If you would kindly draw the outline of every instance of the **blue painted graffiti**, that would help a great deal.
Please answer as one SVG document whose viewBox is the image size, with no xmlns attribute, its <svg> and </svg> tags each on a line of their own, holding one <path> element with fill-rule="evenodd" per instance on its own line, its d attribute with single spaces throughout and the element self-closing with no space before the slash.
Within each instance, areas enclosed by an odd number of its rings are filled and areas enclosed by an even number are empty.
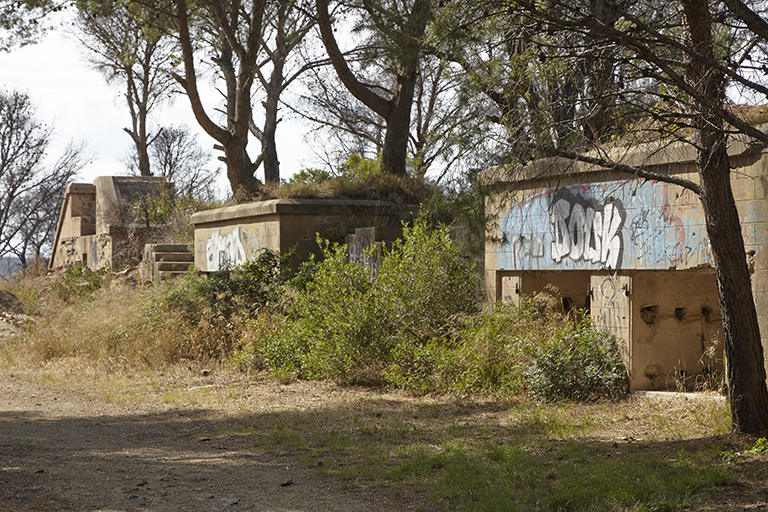
<svg viewBox="0 0 768 512">
<path fill-rule="evenodd" d="M 683 268 L 709 263 L 709 249 L 705 226 L 698 198 L 694 194 L 668 184 L 631 179 L 627 181 L 604 182 L 552 188 L 522 197 L 504 213 L 500 226 L 505 242 L 499 247 L 498 264 L 500 269 L 515 270 L 569 270 L 642 268 L 647 269 Z"/>
</svg>

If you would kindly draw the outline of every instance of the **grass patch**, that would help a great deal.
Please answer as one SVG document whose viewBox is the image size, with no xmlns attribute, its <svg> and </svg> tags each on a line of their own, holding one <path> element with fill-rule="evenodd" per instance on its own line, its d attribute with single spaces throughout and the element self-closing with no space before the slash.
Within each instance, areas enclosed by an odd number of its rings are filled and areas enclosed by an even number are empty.
<svg viewBox="0 0 768 512">
<path fill-rule="evenodd" d="M 662 401 L 638 399 L 623 402 L 584 405 L 449 401 L 416 400 L 407 404 L 364 400 L 341 407 L 324 408 L 305 412 L 287 411 L 259 417 L 257 422 L 228 425 L 226 434 L 240 437 L 256 452 L 295 456 L 307 465 L 352 485 L 380 485 L 393 491 L 428 496 L 428 506 L 446 510 L 508 511 L 516 510 L 676 510 L 703 503 L 716 489 L 734 482 L 733 468 L 721 460 L 723 425 L 727 425 L 728 411 L 724 401 Z M 701 409 L 697 415 L 680 414 L 693 404 Z M 650 430 L 648 418 L 655 418 L 654 431 Z"/>
<path fill-rule="evenodd" d="M 350 487 L 369 486 L 406 500 L 417 510 L 594 510 L 617 511 L 705 509 L 726 510 L 722 496 L 737 495 L 768 478 L 762 441 L 727 435 L 729 413 L 726 401 L 708 396 L 655 399 L 638 397 L 616 402 L 543 404 L 537 402 L 423 397 L 418 399 L 404 393 L 335 386 L 329 383 L 296 381 L 283 385 L 271 379 L 258 379 L 229 367 L 211 367 L 211 376 L 202 377 L 199 366 L 175 365 L 160 371 L 105 370 L 92 366 L 66 367 L 60 362 L 48 362 L 34 380 L 59 389 L 74 389 L 100 400 L 129 406 L 131 410 L 169 411 L 181 418 L 201 418 L 190 423 L 190 434 L 215 438 L 220 445 L 254 451 L 261 461 L 300 464 Z M 723 453 L 734 453 L 730 460 Z"/>
</svg>

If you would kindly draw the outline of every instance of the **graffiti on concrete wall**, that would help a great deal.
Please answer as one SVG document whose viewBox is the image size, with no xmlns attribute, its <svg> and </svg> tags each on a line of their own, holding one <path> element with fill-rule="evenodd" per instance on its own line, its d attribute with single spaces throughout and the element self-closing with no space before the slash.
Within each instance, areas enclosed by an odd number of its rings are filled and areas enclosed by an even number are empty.
<svg viewBox="0 0 768 512">
<path fill-rule="evenodd" d="M 246 252 L 241 240 L 241 227 L 238 226 L 228 233 L 223 234 L 221 229 L 215 230 L 206 241 L 206 253 L 207 271 L 215 271 L 228 266 L 234 266 L 245 262 L 247 258 Z"/>
<path fill-rule="evenodd" d="M 616 276 L 595 276 L 592 281 L 593 307 L 596 328 L 606 331 L 621 338 L 629 327 L 628 314 L 629 305 L 628 290 L 625 283 Z"/>
<path fill-rule="evenodd" d="M 212 272 L 219 270 L 227 266 L 236 266 L 256 257 L 262 251 L 267 249 L 279 251 L 279 233 L 277 229 L 265 223 L 251 224 L 237 225 L 231 228 L 208 230 L 196 234 L 195 250 L 197 254 L 196 261 L 197 265 L 204 264 L 200 270 Z"/>
<path fill-rule="evenodd" d="M 709 248 L 702 211 L 695 195 L 665 183 L 632 179 L 627 181 L 593 183 L 540 190 L 521 198 L 504 213 L 500 227 L 505 240 L 498 252 L 499 268 L 509 270 L 581 270 L 642 268 L 647 269 L 683 268 L 709 263 Z"/>
<path fill-rule="evenodd" d="M 594 200 L 588 201 L 584 197 L 572 194 L 566 189 L 561 189 L 555 196 L 549 211 L 552 238 L 551 247 L 552 260 L 559 262 L 566 258 L 576 261 L 582 260 L 603 265 L 613 269 L 619 268 L 623 244 L 621 231 L 626 214 L 619 200 L 609 199 L 603 204 L 597 204 Z"/>
</svg>

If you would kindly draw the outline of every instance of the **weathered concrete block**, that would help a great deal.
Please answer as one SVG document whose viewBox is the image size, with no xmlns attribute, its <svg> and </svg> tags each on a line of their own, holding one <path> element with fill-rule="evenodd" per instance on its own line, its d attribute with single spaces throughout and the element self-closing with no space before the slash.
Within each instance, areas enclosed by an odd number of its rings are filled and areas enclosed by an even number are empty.
<svg viewBox="0 0 768 512">
<path fill-rule="evenodd" d="M 72 184 L 68 186 L 63 201 L 49 267 L 51 269 L 67 265 L 80 264 L 95 268 L 110 266 L 116 268 L 137 258 L 140 254 L 133 254 L 129 235 L 138 240 L 145 236 L 148 230 L 140 226 L 131 225 L 132 220 L 126 213 L 126 208 L 133 201 L 167 190 L 169 186 L 163 178 L 127 177 L 99 177 L 94 180 L 94 184 Z"/>
<path fill-rule="evenodd" d="M 190 218 L 195 227 L 195 266 L 203 272 L 215 271 L 227 265 L 236 265 L 253 258 L 266 249 L 282 253 L 295 249 L 299 260 L 307 258 L 310 254 L 319 252 L 316 242 L 317 236 L 343 241 L 346 235 L 355 228 L 373 226 L 378 228 L 399 226 L 402 218 L 411 214 L 412 209 L 399 207 L 390 202 L 378 201 L 342 200 L 276 199 L 245 204 L 196 213 Z"/>
</svg>

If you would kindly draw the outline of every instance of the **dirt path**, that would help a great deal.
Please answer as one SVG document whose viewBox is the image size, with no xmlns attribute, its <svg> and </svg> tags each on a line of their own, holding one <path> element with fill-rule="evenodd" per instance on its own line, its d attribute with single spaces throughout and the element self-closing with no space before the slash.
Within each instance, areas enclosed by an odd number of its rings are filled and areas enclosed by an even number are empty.
<svg viewBox="0 0 768 512">
<path fill-rule="evenodd" d="M 76 393 L 64 392 L 31 383 L 7 373 L 0 373 L 0 511 L 240 511 L 376 511 L 409 509 L 407 504 L 390 499 L 379 491 L 367 488 L 345 488 L 286 457 L 264 456 L 238 445 L 236 440 L 219 435 L 214 427 L 216 412 L 201 410 L 144 410 L 141 405 L 111 404 Z"/>
</svg>

